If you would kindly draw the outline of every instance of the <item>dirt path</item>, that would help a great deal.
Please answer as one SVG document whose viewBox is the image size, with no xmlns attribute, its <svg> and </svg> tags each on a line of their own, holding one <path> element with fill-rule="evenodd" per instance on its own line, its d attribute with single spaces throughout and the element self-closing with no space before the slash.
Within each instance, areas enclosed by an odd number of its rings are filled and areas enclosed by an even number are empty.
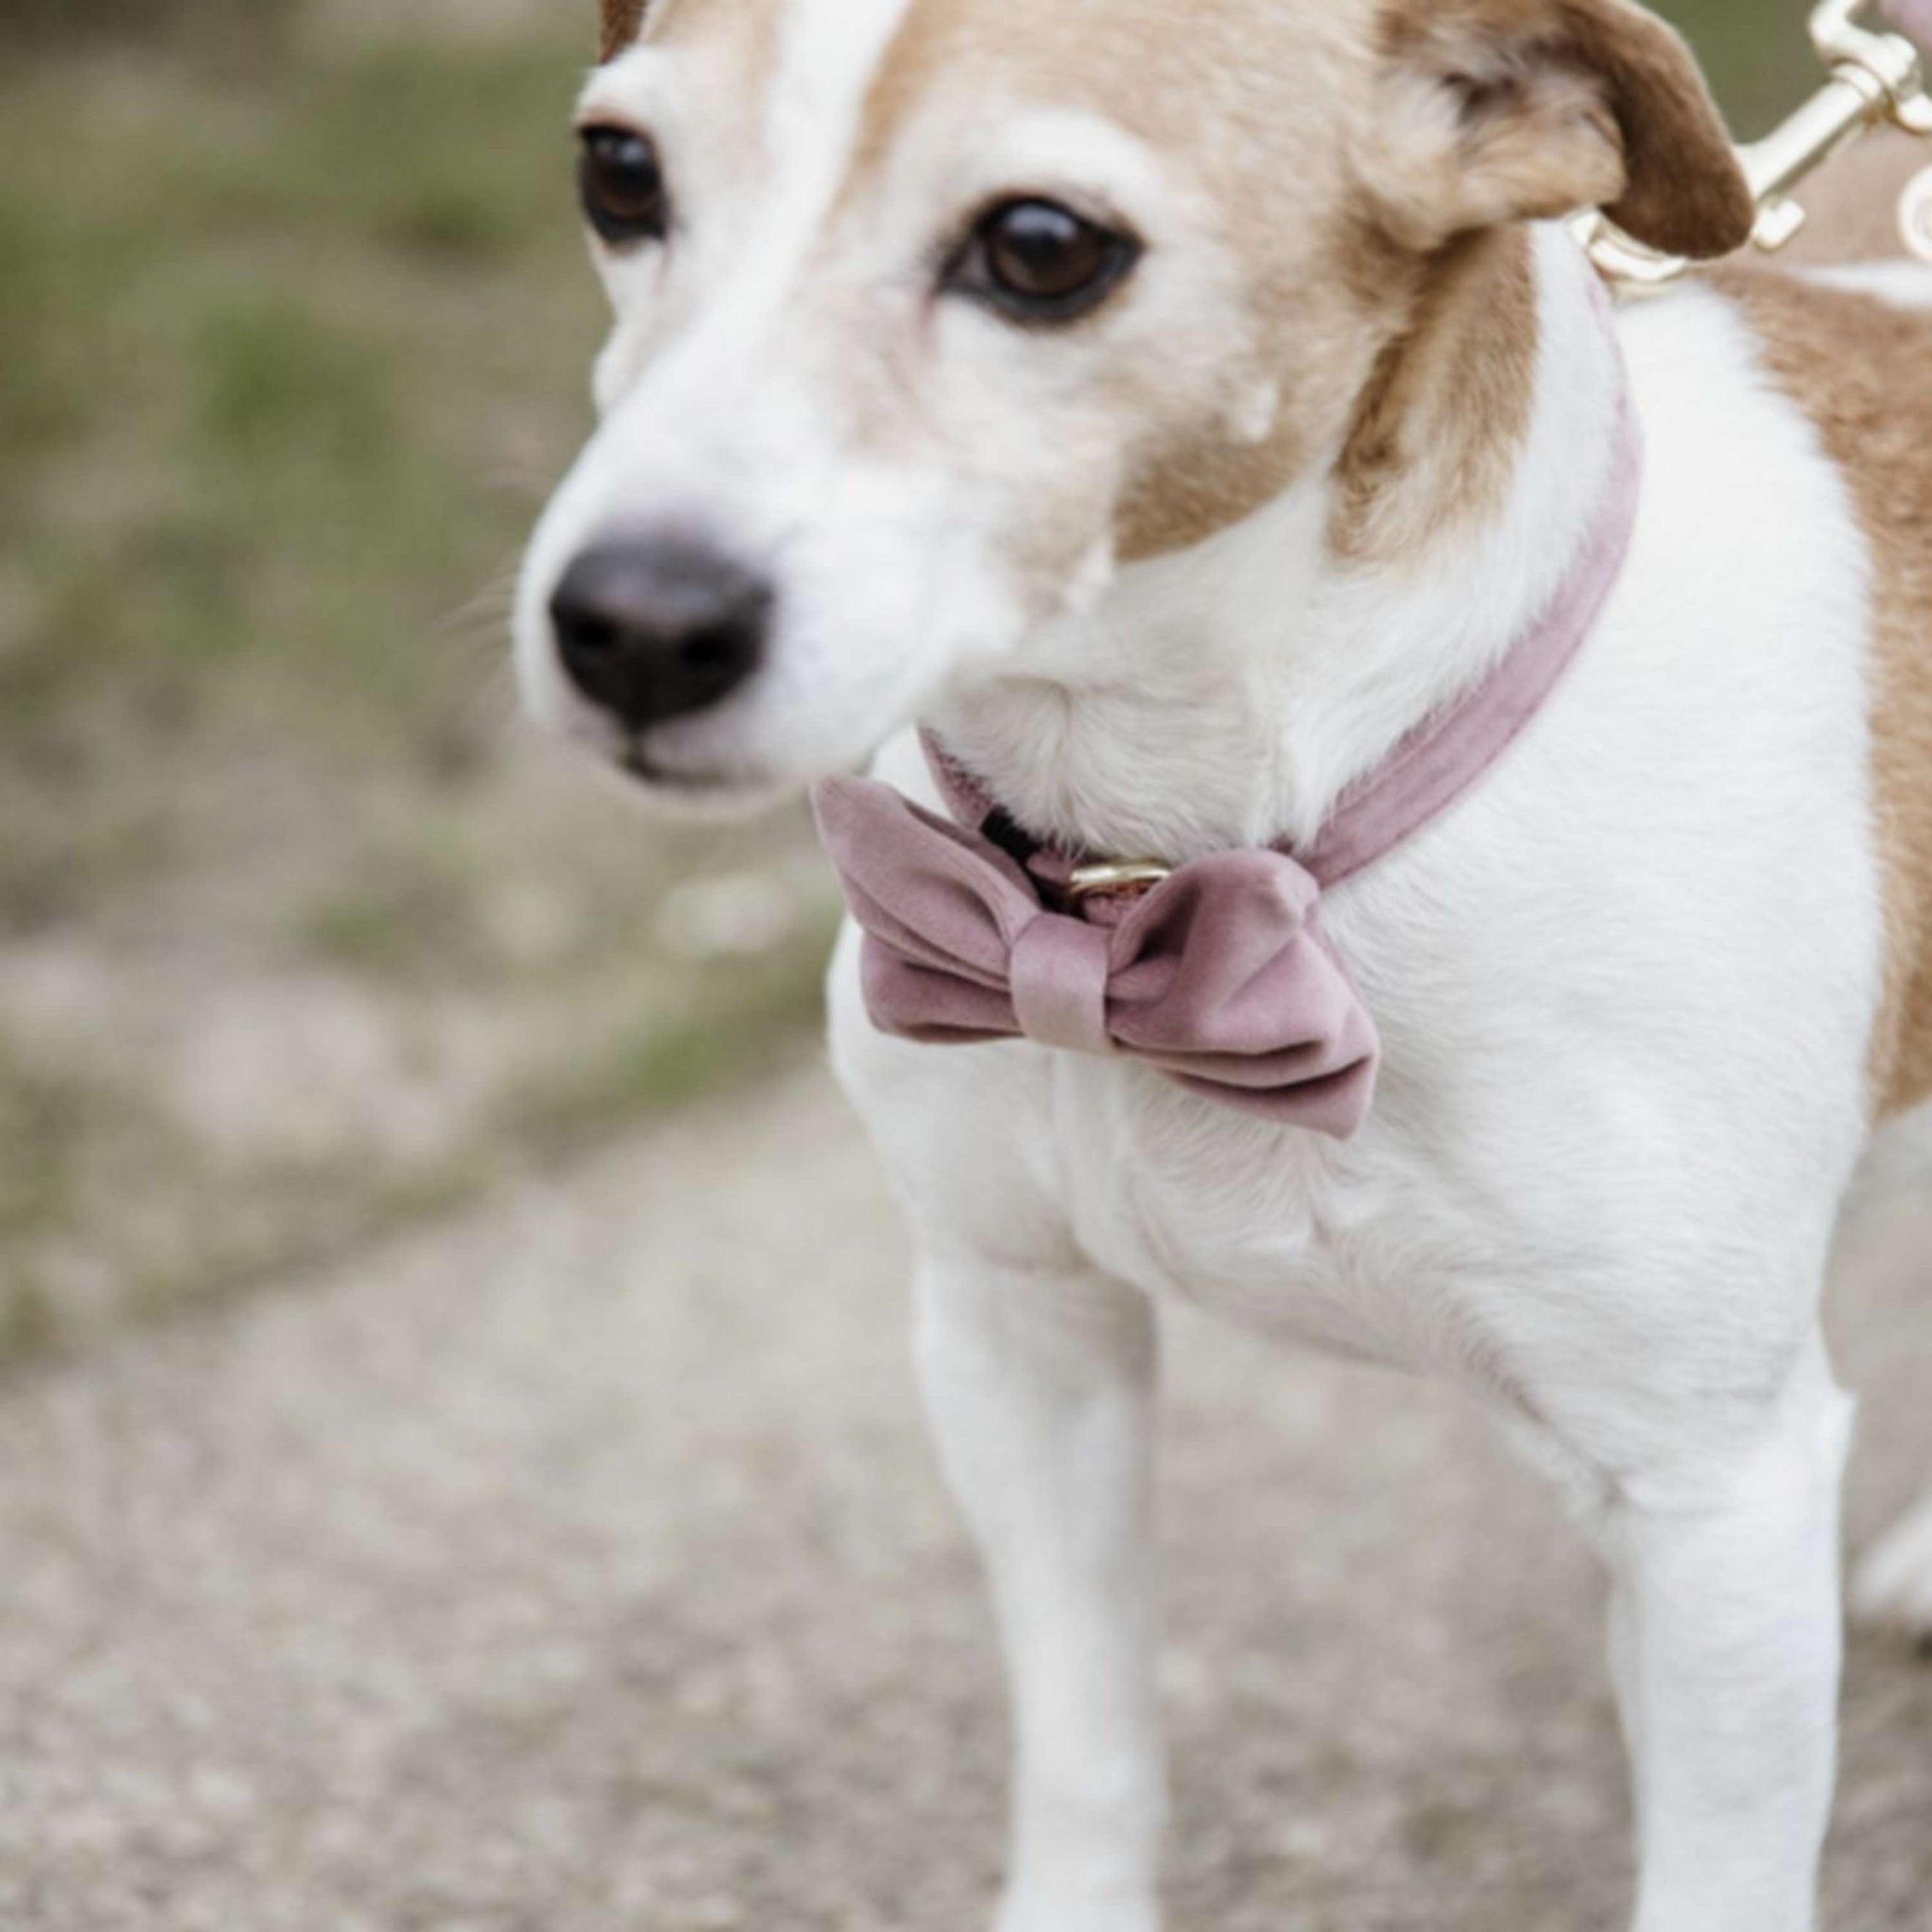
<svg viewBox="0 0 1932 1932">
<path fill-rule="evenodd" d="M 0 1924 L 33 1932 L 982 1932 L 994 1866 L 1002 1727 L 982 1597 L 917 1430 L 903 1355 L 901 1246 L 860 1142 L 820 1077 L 775 1085 L 756 1109 L 703 1113 L 482 1215 L 321 1280 L 0 1384 Z M 1178 1932 L 1615 1930 L 1626 1883 L 1622 1768 L 1602 1678 L 1592 1566 L 1480 1424 L 1434 1392 L 1184 1329 L 1172 1370 L 1171 1696 L 1184 1814 L 1173 1886 Z M 1853 1655 L 1846 1794 L 1831 1875 L 1834 1926 L 1862 1932 L 1932 1923 L 1932 1672 L 1870 1644 Z M 1932 1304 L 1913 1296 L 1910 1257 L 1932 1258 L 1932 1221 L 1902 1216 L 1861 1245 L 1842 1318 L 1846 1367 L 1870 1397 L 1852 1522 L 1864 1536 L 1932 1463 Z"/>
</svg>

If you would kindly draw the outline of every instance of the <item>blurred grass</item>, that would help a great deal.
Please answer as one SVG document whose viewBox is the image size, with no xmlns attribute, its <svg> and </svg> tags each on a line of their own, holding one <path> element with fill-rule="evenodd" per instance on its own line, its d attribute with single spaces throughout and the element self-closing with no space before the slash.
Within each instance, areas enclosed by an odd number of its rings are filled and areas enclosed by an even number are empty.
<svg viewBox="0 0 1932 1932">
<path fill-rule="evenodd" d="M 1710 74 L 1735 130 L 1743 138 L 1756 138 L 1801 102 L 1805 90 L 1816 83 L 1819 70 L 1806 34 L 1810 0 L 1651 0 L 1655 8 L 1685 32 Z"/>
<path fill-rule="evenodd" d="M 796 829 L 706 839 L 635 824 L 574 770 L 560 774 L 513 733 L 502 623 L 509 567 L 543 495 L 586 428 L 586 372 L 603 320 L 571 209 L 567 113 L 595 26 L 588 0 L 0 0 L 0 1350 L 69 1339 L 340 1251 L 764 1062 L 814 1014 L 828 904 Z M 1793 99 L 1807 73 L 1801 9 L 1726 2 L 1670 9 L 1712 62 L 1739 128 L 1754 131 Z M 723 874 L 727 890 L 708 909 L 685 881 Z"/>
<path fill-rule="evenodd" d="M 185 738 L 208 706 L 300 706 L 305 728 L 442 750 L 478 665 L 436 646 L 436 622 L 514 551 L 537 488 L 583 425 L 577 392 L 598 320 L 568 212 L 562 141 L 576 35 L 482 44 L 322 45 L 244 86 L 176 50 L 20 62 L 0 84 L 10 164 L 0 177 L 0 410 L 10 551 L 32 558 L 0 658 L 0 749 L 36 764 L 74 750 L 112 674 L 114 704 L 164 745 Z"/>
</svg>

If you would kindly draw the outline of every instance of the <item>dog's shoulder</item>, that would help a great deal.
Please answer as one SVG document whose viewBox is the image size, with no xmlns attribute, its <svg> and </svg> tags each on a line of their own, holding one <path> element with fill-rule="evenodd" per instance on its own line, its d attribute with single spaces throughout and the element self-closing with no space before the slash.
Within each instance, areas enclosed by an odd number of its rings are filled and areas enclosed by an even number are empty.
<svg viewBox="0 0 1932 1932">
<path fill-rule="evenodd" d="M 1922 506 L 1932 486 L 1932 268 L 1895 262 L 1814 274 L 1795 274 L 1733 262 L 1710 271 L 1707 281 L 1735 306 L 1759 344 L 1767 370 L 1816 422 L 1830 454 L 1858 482 L 1868 474 L 1882 472 L 1888 486 L 1907 488 Z M 1932 541 L 1932 530 L 1916 518 L 1922 536 Z"/>
<path fill-rule="evenodd" d="M 1842 474 L 1870 550 L 1873 592 L 1873 776 L 1891 936 L 1886 1009 L 1874 1050 L 1874 1085 L 1882 1109 L 1895 1112 L 1932 1096 L 1932 269 L 1898 263 L 1819 279 L 1740 266 L 1724 268 L 1712 278 L 1756 338 L 1767 374 L 1814 423 L 1826 454 Z"/>
<path fill-rule="evenodd" d="M 1876 564 L 1881 622 L 1922 662 L 1932 666 L 1932 268 L 1900 262 L 1819 276 L 1730 265 L 1712 272 L 1711 284 L 1734 306 L 1757 345 L 1766 374 L 1812 422 L 1827 456 L 1844 475 Z"/>
</svg>

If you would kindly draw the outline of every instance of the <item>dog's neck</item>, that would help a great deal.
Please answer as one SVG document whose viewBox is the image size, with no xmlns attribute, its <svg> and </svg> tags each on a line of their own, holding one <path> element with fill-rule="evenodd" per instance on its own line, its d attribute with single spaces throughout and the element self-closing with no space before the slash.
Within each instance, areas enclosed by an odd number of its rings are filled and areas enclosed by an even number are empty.
<svg viewBox="0 0 1932 1932">
<path fill-rule="evenodd" d="M 938 734 L 1018 820 L 1037 836 L 1089 854 L 1184 860 L 1232 845 L 1312 839 L 1348 786 L 1377 766 L 1404 736 L 1492 666 L 1537 620 L 1585 544 L 1606 482 L 1624 373 L 1590 268 L 1561 230 L 1538 230 L 1532 252 L 1537 340 L 1526 425 L 1496 508 L 1474 518 L 1449 514 L 1426 545 L 1378 561 L 1337 554 L 1340 463 L 1298 484 L 1252 518 L 1192 550 L 1127 569 L 1089 614 L 1059 623 L 1028 649 L 1024 667 L 950 694 L 931 714 Z M 1447 485 L 1460 466 L 1431 466 Z"/>
</svg>

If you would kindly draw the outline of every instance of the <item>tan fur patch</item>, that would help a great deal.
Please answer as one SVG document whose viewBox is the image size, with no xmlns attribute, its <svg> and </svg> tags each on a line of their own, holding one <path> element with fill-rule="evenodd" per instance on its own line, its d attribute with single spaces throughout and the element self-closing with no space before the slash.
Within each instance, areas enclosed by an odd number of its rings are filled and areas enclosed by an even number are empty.
<svg viewBox="0 0 1932 1932">
<path fill-rule="evenodd" d="M 1246 318 L 1258 374 L 1280 380 L 1282 406 L 1264 438 L 1246 441 L 1214 419 L 1169 420 L 1144 397 L 1121 398 L 1146 421 L 1116 520 L 1117 551 L 1128 562 L 1192 546 L 1252 513 L 1325 452 L 1345 446 L 1334 540 L 1343 554 L 1387 556 L 1497 507 L 1528 423 L 1537 331 L 1528 246 L 1513 224 L 1601 197 L 1659 244 L 1709 254 L 1741 240 L 1753 212 L 1720 121 L 1683 42 L 1652 16 L 1623 0 L 1214 0 L 1192 8 L 1184 35 L 1108 0 L 1059 0 L 1050 8 L 1018 10 L 984 0 L 915 0 L 874 85 L 854 180 L 886 166 L 899 131 L 938 87 L 979 83 L 990 95 L 1093 107 L 1177 159 L 1208 186 L 1227 224 L 1227 245 L 1253 272 Z M 1378 193 L 1408 163 L 1429 171 L 1462 211 L 1405 236 Z M 1378 169 L 1412 117 L 1387 113 L 1389 86 L 1403 76 L 1429 91 L 1436 132 Z"/>
<path fill-rule="evenodd" d="M 601 58 L 607 62 L 629 46 L 639 36 L 651 0 L 602 0 Z"/>
<path fill-rule="evenodd" d="M 1868 297 L 1813 286 L 1762 271 L 1731 267 L 1714 279 L 1739 304 L 1762 343 L 1768 368 L 1815 422 L 1828 452 L 1845 473 L 1873 553 L 1876 601 L 1874 759 L 1879 836 L 1887 892 L 1888 946 L 1886 1000 L 1873 1050 L 1873 1085 L 1881 1112 L 1899 1112 L 1932 1096 L 1932 315 L 1901 311 Z"/>
<path fill-rule="evenodd" d="M 1394 0 L 1382 18 L 1388 77 L 1378 144 L 1367 151 L 1397 229 L 1419 244 L 1512 218 L 1552 218 L 1598 204 L 1637 238 L 1670 253 L 1707 259 L 1730 252 L 1748 238 L 1755 214 L 1752 198 L 1720 115 L 1693 57 L 1679 36 L 1653 14 L 1624 0 Z"/>
<path fill-rule="evenodd" d="M 1114 518 L 1114 550 L 1128 563 L 1192 546 L 1276 496 L 1318 452 L 1340 445 L 1353 399 L 1372 371 L 1380 344 L 1404 322 L 1410 290 L 1394 251 L 1358 220 L 1342 130 L 1348 103 L 1364 106 L 1375 58 L 1370 0 L 1317 6 L 1310 0 L 1212 0 L 1190 10 L 1186 30 L 1108 0 L 1058 0 L 1053 7 L 1018 10 L 986 0 L 915 0 L 874 82 L 854 171 L 854 194 L 888 163 L 902 129 L 937 92 L 1040 107 L 1090 110 L 1174 160 L 1178 174 L 1203 189 L 1220 221 L 1214 239 L 1245 271 L 1241 311 L 1229 314 L 1226 407 L 1204 405 L 1198 381 L 1186 384 L 1187 407 L 1175 407 L 1174 370 L 1151 366 L 1118 386 L 1120 419 L 1137 426 Z M 1273 388 L 1280 404 L 1243 434 L 1244 398 Z"/>
<path fill-rule="evenodd" d="M 710 38 L 733 36 L 742 44 L 756 44 L 762 51 L 759 85 L 762 86 L 772 65 L 778 33 L 783 0 L 604 0 L 603 59 L 607 62 L 643 39 L 666 44 L 701 35 Z"/>
<path fill-rule="evenodd" d="M 1720 256 L 1744 244 L 1755 224 L 1756 204 L 1708 88 L 1680 35 L 1654 15 L 1624 0 L 1559 0 L 1558 14 L 1588 66 L 1604 77 L 1622 138 L 1628 179 L 1625 192 L 1607 211 L 1614 221 L 1654 248 L 1700 259 Z"/>
<path fill-rule="evenodd" d="M 1428 266 L 1410 326 L 1389 346 L 1366 392 L 1336 474 L 1336 506 L 1329 542 L 1336 555 L 1358 560 L 1417 551 L 1456 520 L 1488 515 L 1501 507 L 1531 422 L 1540 334 L 1532 246 L 1527 231 L 1510 227 L 1466 237 Z"/>
<path fill-rule="evenodd" d="M 1282 493 L 1316 454 L 1318 431 L 1303 409 L 1285 406 L 1271 431 L 1258 442 L 1243 442 L 1220 422 L 1185 424 L 1177 433 L 1150 440 L 1142 448 L 1122 496 L 1115 526 L 1118 555 L 1127 564 L 1188 549 L 1243 520 Z M 1288 292 L 1264 302 L 1257 321 L 1266 356 L 1282 372 L 1285 391 L 1315 387 L 1340 400 L 1376 380 L 1375 346 L 1385 340 L 1413 341 L 1427 329 L 1404 320 L 1421 309 L 1431 278 L 1414 259 L 1360 226 L 1333 244 L 1329 272 L 1361 290 L 1360 339 L 1327 359 L 1321 332 L 1298 326 L 1304 310 Z M 1491 506 L 1486 498 L 1469 505 L 1472 514 Z M 1524 261 L 1528 261 L 1527 235 L 1520 235 Z"/>
</svg>

